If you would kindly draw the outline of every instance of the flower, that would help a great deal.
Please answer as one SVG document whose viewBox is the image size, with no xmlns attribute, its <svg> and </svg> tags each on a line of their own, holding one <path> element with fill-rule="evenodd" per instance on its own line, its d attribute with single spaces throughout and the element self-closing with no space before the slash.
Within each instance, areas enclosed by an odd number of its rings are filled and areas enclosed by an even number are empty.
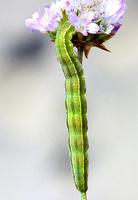
<svg viewBox="0 0 138 200">
<path fill-rule="evenodd" d="M 44 32 L 45 31 L 44 27 L 41 23 L 41 17 L 39 13 L 37 12 L 35 12 L 32 16 L 32 18 L 28 19 L 27 19 L 25 23 L 28 28 L 32 29 L 32 31 L 37 30 L 42 31 L 40 32 Z"/>
<path fill-rule="evenodd" d="M 120 20 L 123 15 L 125 10 L 126 10 L 126 6 L 127 7 L 125 2 L 123 1 L 125 0 L 118 0 L 116 4 L 116 0 L 109 0 L 109 1 L 106 7 L 106 12 L 105 17 L 109 23 L 115 24 Z M 114 7 L 113 5 L 114 2 Z"/>
<path fill-rule="evenodd" d="M 85 15 L 82 14 L 77 16 L 75 13 L 73 13 L 69 15 L 69 20 L 74 27 L 75 27 L 77 31 L 81 33 L 85 36 L 89 35 L 88 34 L 88 33 L 92 33 L 94 34 L 98 32 L 99 30 L 99 26 L 95 23 L 92 22 L 91 17 L 90 19 L 86 16 L 88 15 L 83 14 Z"/>
<path fill-rule="evenodd" d="M 57 0 L 56 3 L 52 2 L 50 6 L 45 7 L 42 13 L 36 12 L 33 15 L 31 19 L 26 20 L 26 26 L 29 28 L 33 31 L 39 31 L 43 33 L 56 31 L 58 29 L 59 23 L 63 18 L 64 21 L 65 14 L 67 17 L 71 24 L 75 27 L 76 31 L 80 32 L 81 33 L 85 36 L 89 34 L 98 34 L 103 33 L 108 34 L 117 32 L 121 26 L 120 21 L 125 12 L 127 6 L 126 5 L 125 0 Z"/>
<path fill-rule="evenodd" d="M 42 13 L 39 12 L 35 12 L 32 16 L 32 18 L 28 19 L 27 19 L 25 23 L 27 27 L 33 31 L 38 31 L 44 33 L 48 32 L 48 31 L 52 32 L 58 27 L 58 23 L 61 19 L 63 16 L 62 17 L 62 12 L 60 8 L 60 2 L 56 2 L 58 3 L 52 3 L 51 5 L 44 8 Z"/>
</svg>

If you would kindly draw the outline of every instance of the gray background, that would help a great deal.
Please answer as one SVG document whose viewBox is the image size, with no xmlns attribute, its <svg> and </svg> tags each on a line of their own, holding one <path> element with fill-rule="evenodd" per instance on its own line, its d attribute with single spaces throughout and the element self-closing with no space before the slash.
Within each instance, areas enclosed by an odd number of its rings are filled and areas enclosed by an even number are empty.
<svg viewBox="0 0 138 200">
<path fill-rule="evenodd" d="M 75 200 L 79 199 L 79 193 L 75 188 L 73 182 L 69 164 L 67 142 L 67 131 L 65 117 L 64 94 L 64 77 L 60 66 L 56 59 L 55 50 L 54 46 L 49 40 L 47 36 L 35 33 L 31 33 L 25 28 L 24 23 L 25 19 L 31 16 L 34 11 L 43 5 L 45 1 L 41 0 L 20 1 L 16 0 L 8 1 L 1 0 L 0 25 L 0 130 L 0 200 L 43 200 L 47 199 L 54 200 Z M 90 164 L 89 173 L 89 182 L 88 199 L 99 200 L 138 200 L 138 194 L 138 102 L 138 25 L 137 20 L 138 14 L 138 1 L 127 1 L 128 5 L 128 10 L 123 20 L 124 24 L 121 30 L 111 41 L 107 42 L 107 46 L 113 53 L 108 53 L 96 48 L 92 49 L 88 60 L 84 59 L 84 68 L 86 77 L 88 106 L 89 129 L 88 133 L 90 146 L 89 151 Z"/>
</svg>

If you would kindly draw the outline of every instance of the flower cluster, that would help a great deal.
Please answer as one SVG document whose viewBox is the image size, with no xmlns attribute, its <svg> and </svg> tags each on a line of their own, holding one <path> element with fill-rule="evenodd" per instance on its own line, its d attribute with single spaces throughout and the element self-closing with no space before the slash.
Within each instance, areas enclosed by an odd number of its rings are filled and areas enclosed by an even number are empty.
<svg viewBox="0 0 138 200">
<path fill-rule="evenodd" d="M 58 28 L 60 20 L 64 19 L 65 15 L 67 16 L 70 23 L 74 26 L 76 30 L 86 36 L 90 33 L 92 34 L 96 34 L 105 33 L 105 34 L 116 33 L 120 27 L 121 26 L 120 21 L 126 9 L 126 4 L 124 0 L 57 0 L 54 4 L 54 2 L 49 6 L 43 7 L 43 11 L 34 13 L 31 19 L 27 19 L 26 22 L 26 26 L 32 30 L 33 31 L 39 31 L 43 33 L 50 32 L 54 32 Z"/>
</svg>

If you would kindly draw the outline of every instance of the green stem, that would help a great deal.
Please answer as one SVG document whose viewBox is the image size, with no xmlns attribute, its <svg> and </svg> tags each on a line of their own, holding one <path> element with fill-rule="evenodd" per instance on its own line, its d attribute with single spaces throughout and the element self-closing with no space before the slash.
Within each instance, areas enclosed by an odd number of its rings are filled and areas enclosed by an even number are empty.
<svg viewBox="0 0 138 200">
<path fill-rule="evenodd" d="M 81 193 L 81 200 L 87 200 L 87 198 L 86 193 Z"/>
<path fill-rule="evenodd" d="M 77 51 L 78 51 L 78 58 L 81 64 L 82 64 L 83 56 L 83 48 L 81 47 L 79 47 Z"/>
</svg>

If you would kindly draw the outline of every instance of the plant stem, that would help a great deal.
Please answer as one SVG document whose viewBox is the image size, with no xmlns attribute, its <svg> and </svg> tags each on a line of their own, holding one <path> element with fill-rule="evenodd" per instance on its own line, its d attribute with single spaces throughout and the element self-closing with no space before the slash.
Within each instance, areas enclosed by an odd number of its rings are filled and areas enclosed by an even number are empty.
<svg viewBox="0 0 138 200">
<path fill-rule="evenodd" d="M 82 64 L 83 56 L 83 49 L 84 48 L 80 47 L 77 49 L 78 57 L 78 58 L 81 64 Z"/>
</svg>

